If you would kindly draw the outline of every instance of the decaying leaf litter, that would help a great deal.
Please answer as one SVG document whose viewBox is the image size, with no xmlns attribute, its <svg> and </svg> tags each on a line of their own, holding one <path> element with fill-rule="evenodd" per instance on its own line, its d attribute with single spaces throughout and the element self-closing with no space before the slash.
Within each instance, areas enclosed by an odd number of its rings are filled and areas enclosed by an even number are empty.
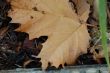
<svg viewBox="0 0 110 73">
<path fill-rule="evenodd" d="M 70 0 L 72 1 L 66 0 L 37 0 L 24 0 L 20 1 L 14 0 L 10 0 L 7 2 L 4 0 L 0 2 L 1 3 L 2 3 L 0 7 L 0 35 L 0 69 L 4 69 L 23 68 L 37 68 L 41 67 L 44 69 L 55 67 L 57 68 L 59 67 L 63 67 L 67 65 L 82 65 L 97 64 L 101 64 L 105 63 L 103 54 L 101 49 L 100 40 L 99 27 L 97 18 L 93 17 L 94 13 L 95 13 L 93 3 L 91 6 L 87 0 L 80 0 L 82 1 L 76 0 Z M 109 14 L 109 6 L 108 8 L 108 16 Z"/>
</svg>

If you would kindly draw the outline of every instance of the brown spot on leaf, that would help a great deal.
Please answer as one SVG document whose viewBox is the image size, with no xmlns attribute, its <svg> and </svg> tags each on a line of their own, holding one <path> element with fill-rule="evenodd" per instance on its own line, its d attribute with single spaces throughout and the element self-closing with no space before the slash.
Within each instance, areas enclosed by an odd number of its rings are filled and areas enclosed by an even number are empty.
<svg viewBox="0 0 110 73">
<path fill-rule="evenodd" d="M 33 16 L 30 16 L 31 19 L 33 19 Z"/>
<path fill-rule="evenodd" d="M 38 11 L 37 7 L 35 7 L 31 8 L 35 11 Z"/>
<path fill-rule="evenodd" d="M 42 14 L 45 14 L 47 12 L 43 11 L 42 10 Z"/>
</svg>

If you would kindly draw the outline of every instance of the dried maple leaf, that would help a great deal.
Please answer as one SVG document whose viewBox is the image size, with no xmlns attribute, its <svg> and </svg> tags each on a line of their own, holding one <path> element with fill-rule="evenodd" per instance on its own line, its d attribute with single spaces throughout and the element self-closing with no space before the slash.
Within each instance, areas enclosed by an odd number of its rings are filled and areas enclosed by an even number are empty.
<svg viewBox="0 0 110 73">
<path fill-rule="evenodd" d="M 90 38 L 87 30 L 86 23 L 80 23 L 80 19 L 77 14 L 73 11 L 71 6 L 69 2 L 69 0 L 24 0 L 20 1 L 16 0 L 11 0 L 12 9 L 13 10 L 9 12 L 9 17 L 10 15 L 13 19 L 12 22 L 14 22 L 21 23 L 21 27 L 18 28 L 17 31 L 21 31 L 29 33 L 29 38 L 31 39 L 44 35 L 48 36 L 48 40 L 43 44 L 43 48 L 40 53 L 37 57 L 41 58 L 42 66 L 43 69 L 46 69 L 48 65 L 49 61 L 50 62 L 52 66 L 58 67 L 60 64 L 64 65 L 64 63 L 71 64 L 73 64 L 78 56 L 82 53 L 85 53 L 89 44 L 89 40 Z M 86 20 L 85 17 L 84 20 Z"/>
</svg>

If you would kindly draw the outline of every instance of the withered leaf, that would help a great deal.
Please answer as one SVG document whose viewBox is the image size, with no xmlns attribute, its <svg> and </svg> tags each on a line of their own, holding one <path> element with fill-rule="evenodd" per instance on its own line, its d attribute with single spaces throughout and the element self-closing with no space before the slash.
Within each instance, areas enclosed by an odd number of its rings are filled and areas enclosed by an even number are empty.
<svg viewBox="0 0 110 73">
<path fill-rule="evenodd" d="M 78 56 L 82 53 L 86 53 L 88 45 L 89 45 L 89 40 L 90 38 L 87 30 L 86 23 L 80 23 L 80 19 L 79 15 L 76 14 L 72 8 L 69 2 L 69 0 L 24 0 L 20 1 L 16 0 L 11 0 L 11 4 L 13 9 L 9 13 L 9 17 L 10 15 L 13 19 L 12 22 L 21 23 L 21 27 L 20 27 L 15 31 L 20 31 L 29 33 L 29 38 L 32 39 L 41 36 L 48 36 L 48 40 L 43 44 L 43 48 L 40 53 L 40 54 L 36 57 L 41 58 L 42 66 L 43 69 L 46 69 L 48 65 L 49 61 L 51 63 L 51 67 L 52 66 L 58 67 L 61 63 L 64 67 L 64 63 L 71 64 L 73 64 Z M 87 16 L 83 21 L 85 22 L 87 20 Z M 36 7 L 36 10 L 32 9 Z"/>
</svg>

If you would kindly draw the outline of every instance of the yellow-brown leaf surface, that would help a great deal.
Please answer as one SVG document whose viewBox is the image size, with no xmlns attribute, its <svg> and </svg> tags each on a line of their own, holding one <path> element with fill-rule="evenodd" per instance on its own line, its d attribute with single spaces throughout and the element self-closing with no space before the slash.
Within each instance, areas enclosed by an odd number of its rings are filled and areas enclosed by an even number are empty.
<svg viewBox="0 0 110 73">
<path fill-rule="evenodd" d="M 90 10 L 90 4 L 87 3 L 88 0 L 72 0 L 75 4 L 76 5 L 76 9 L 77 13 L 81 20 L 85 21 L 86 22 L 89 16 Z"/>
<path fill-rule="evenodd" d="M 82 53 L 85 53 L 89 44 L 89 40 L 90 38 L 87 29 L 85 21 L 88 20 L 84 18 L 84 23 L 80 23 L 80 15 L 78 18 L 78 15 L 73 11 L 71 6 L 69 0 L 19 0 L 21 1 L 15 0 L 10 0 L 12 6 L 12 10 L 9 12 L 9 16 L 10 16 L 13 18 L 12 22 L 21 23 L 21 26 L 15 31 L 20 31 L 29 33 L 29 38 L 32 39 L 43 35 L 47 35 L 48 36 L 48 40 L 43 44 L 43 48 L 40 53 L 37 57 L 39 57 L 41 58 L 42 66 L 43 69 L 46 69 L 48 65 L 48 62 L 50 62 L 52 66 L 58 67 L 60 64 L 64 65 L 64 63 L 71 64 L 75 63 L 76 58 Z"/>
</svg>

